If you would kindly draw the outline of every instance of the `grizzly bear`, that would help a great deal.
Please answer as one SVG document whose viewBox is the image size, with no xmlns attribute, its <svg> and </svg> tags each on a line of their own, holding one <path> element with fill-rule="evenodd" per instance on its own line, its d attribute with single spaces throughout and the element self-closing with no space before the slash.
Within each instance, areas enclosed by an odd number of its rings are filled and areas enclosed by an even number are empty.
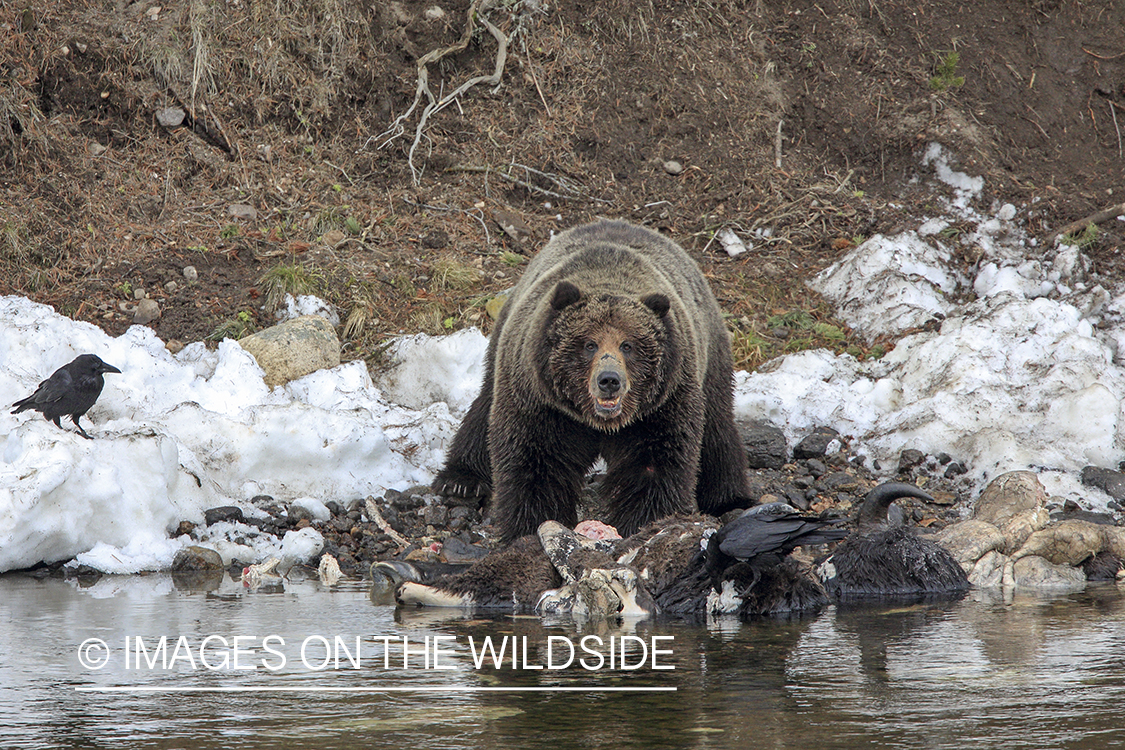
<svg viewBox="0 0 1125 750">
<path fill-rule="evenodd" d="M 583 479 L 600 455 L 608 467 L 601 487 L 611 523 L 626 537 L 654 519 L 701 510 L 714 515 L 748 504 L 745 470 L 748 462 L 732 416 L 732 364 L 729 337 L 717 303 L 697 266 L 681 247 L 658 233 L 620 221 L 605 221 L 573 228 L 554 237 L 531 261 L 500 313 L 489 344 L 484 383 L 454 439 L 445 466 L 433 483 L 435 491 L 448 497 L 492 497 L 492 517 L 506 542 L 534 532 L 545 519 L 574 527 Z"/>
</svg>

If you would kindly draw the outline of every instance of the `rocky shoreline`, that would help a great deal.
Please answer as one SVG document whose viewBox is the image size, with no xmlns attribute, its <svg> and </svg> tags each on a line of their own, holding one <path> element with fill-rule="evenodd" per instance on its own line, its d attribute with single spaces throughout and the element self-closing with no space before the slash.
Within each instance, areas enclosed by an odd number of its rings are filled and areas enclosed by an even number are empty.
<svg viewBox="0 0 1125 750">
<path fill-rule="evenodd" d="M 966 468 L 948 455 L 927 455 L 915 450 L 902 451 L 890 477 L 883 466 L 876 473 L 851 451 L 846 440 L 829 428 L 816 428 L 790 449 L 779 429 L 761 422 L 739 425 L 749 453 L 751 494 L 760 503 L 782 500 L 806 512 L 844 519 L 853 526 L 856 506 L 870 489 L 889 478 L 916 484 L 932 496 L 932 502 L 911 498 L 898 501 L 906 523 L 930 534 L 953 553 L 977 586 L 1024 586 L 1079 589 L 1087 580 L 1115 578 L 1125 567 L 1125 530 L 1120 502 L 1125 495 L 1125 473 L 1092 466 L 1083 471 L 1083 483 L 1111 494 L 1110 513 L 1091 513 L 1070 500 L 1049 497 L 1033 472 L 1012 472 L 996 478 L 977 497 L 966 481 Z M 262 494 L 248 501 L 256 513 L 232 506 L 208 509 L 203 525 L 182 521 L 176 535 L 186 535 L 196 542 L 178 554 L 172 570 L 178 587 L 211 589 L 221 583 L 223 573 L 238 581 L 255 561 L 216 553 L 214 541 L 220 531 L 235 549 L 246 549 L 254 537 L 262 536 L 280 541 L 301 530 L 319 543 L 319 551 L 278 571 L 288 579 L 316 578 L 318 567 L 330 557 L 346 581 L 369 579 L 371 563 L 384 560 L 472 563 L 500 545 L 485 508 L 436 495 L 426 486 L 418 485 L 378 496 L 341 501 L 284 503 Z M 71 561 L 38 566 L 31 575 L 77 578 L 81 585 L 92 585 L 103 573 Z M 597 519 L 601 515 L 596 492 L 599 475 L 590 476 L 580 517 Z"/>
</svg>

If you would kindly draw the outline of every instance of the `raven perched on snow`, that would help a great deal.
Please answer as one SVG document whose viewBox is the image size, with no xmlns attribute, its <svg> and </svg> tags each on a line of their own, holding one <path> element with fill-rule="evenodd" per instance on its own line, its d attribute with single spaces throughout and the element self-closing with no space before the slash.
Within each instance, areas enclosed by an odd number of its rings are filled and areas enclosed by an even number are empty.
<svg viewBox="0 0 1125 750">
<path fill-rule="evenodd" d="M 61 429 L 60 416 L 69 415 L 81 435 L 88 439 L 92 439 L 77 421 L 95 404 L 104 386 L 103 373 L 121 373 L 119 369 L 102 361 L 97 355 L 83 354 L 57 370 L 47 379 L 43 381 L 32 395 L 15 403 L 12 413 L 16 414 L 29 409 L 40 411 L 49 420 Z"/>
</svg>

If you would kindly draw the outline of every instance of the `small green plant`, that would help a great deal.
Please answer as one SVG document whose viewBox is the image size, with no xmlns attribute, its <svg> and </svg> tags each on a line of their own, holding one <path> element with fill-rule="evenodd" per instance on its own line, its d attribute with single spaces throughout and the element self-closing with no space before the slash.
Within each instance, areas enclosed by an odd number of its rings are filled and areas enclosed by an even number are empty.
<svg viewBox="0 0 1125 750">
<path fill-rule="evenodd" d="M 773 316 L 766 321 L 771 328 L 783 327 L 792 329 L 803 330 L 808 330 L 813 328 L 816 324 L 815 318 L 809 313 L 803 310 L 794 310 L 783 314 Z"/>
<path fill-rule="evenodd" d="M 1099 228 L 1094 224 L 1088 224 L 1082 232 L 1070 233 L 1062 236 L 1058 239 L 1060 244 L 1076 246 L 1080 249 L 1085 250 L 1096 242 L 1099 235 Z"/>
<path fill-rule="evenodd" d="M 930 89 L 937 91 L 943 91 L 962 86 L 965 81 L 964 77 L 957 74 L 956 68 L 959 62 L 959 53 L 955 51 L 950 51 L 940 56 L 935 68 L 935 74 L 929 81 Z"/>
<path fill-rule="evenodd" d="M 451 257 L 442 257 L 434 262 L 432 268 L 432 278 L 434 288 L 455 291 L 463 291 L 473 287 L 481 281 L 481 274 L 479 270 L 471 266 L 463 264 Z"/>
<path fill-rule="evenodd" d="M 761 362 L 770 358 L 773 345 L 752 330 L 735 332 L 732 338 L 732 353 L 736 362 Z"/>
<path fill-rule="evenodd" d="M 126 280 L 118 284 L 115 289 L 120 295 L 128 299 L 131 299 L 133 295 L 133 288 L 130 282 Z"/>
<path fill-rule="evenodd" d="M 811 330 L 817 335 L 831 342 L 842 342 L 846 337 L 844 331 L 837 326 L 826 323 L 815 323 Z"/>
<path fill-rule="evenodd" d="M 319 293 L 324 286 L 325 281 L 322 273 L 315 269 L 310 269 L 298 264 L 290 265 L 281 263 L 266 271 L 258 282 L 265 297 L 265 305 L 267 309 L 276 309 L 281 305 L 287 294 L 296 296 Z"/>
<path fill-rule="evenodd" d="M 218 341 L 228 338 L 236 340 L 243 338 L 253 333 L 255 329 L 254 318 L 251 312 L 243 310 L 233 317 L 225 321 L 207 336 L 207 340 Z"/>
<path fill-rule="evenodd" d="M 225 226 L 224 226 L 220 232 L 220 238 L 227 240 L 237 238 L 241 233 L 239 226 L 234 224 L 230 224 Z"/>
<path fill-rule="evenodd" d="M 363 229 L 354 218 L 348 215 L 351 205 L 344 204 L 327 208 L 318 212 L 313 219 L 311 228 L 313 235 L 320 236 L 331 230 L 345 228 L 354 234 L 358 234 Z"/>
<path fill-rule="evenodd" d="M 508 266 L 512 267 L 520 265 L 526 262 L 526 258 L 519 254 L 508 251 L 501 251 L 500 258 L 501 262 Z"/>
</svg>

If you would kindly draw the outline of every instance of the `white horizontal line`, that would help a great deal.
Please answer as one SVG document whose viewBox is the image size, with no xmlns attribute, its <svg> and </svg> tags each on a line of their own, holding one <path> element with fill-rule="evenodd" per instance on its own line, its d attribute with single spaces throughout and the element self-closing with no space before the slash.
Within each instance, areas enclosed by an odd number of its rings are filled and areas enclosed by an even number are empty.
<svg viewBox="0 0 1125 750">
<path fill-rule="evenodd" d="M 675 692 L 679 688 L 673 687 L 575 687 L 571 686 L 543 687 L 429 686 L 350 687 L 254 686 L 174 687 L 117 686 L 83 687 L 74 687 L 76 692 L 102 693 L 289 693 L 374 693 L 397 692 L 442 692 L 461 693 L 484 692 Z"/>
</svg>

